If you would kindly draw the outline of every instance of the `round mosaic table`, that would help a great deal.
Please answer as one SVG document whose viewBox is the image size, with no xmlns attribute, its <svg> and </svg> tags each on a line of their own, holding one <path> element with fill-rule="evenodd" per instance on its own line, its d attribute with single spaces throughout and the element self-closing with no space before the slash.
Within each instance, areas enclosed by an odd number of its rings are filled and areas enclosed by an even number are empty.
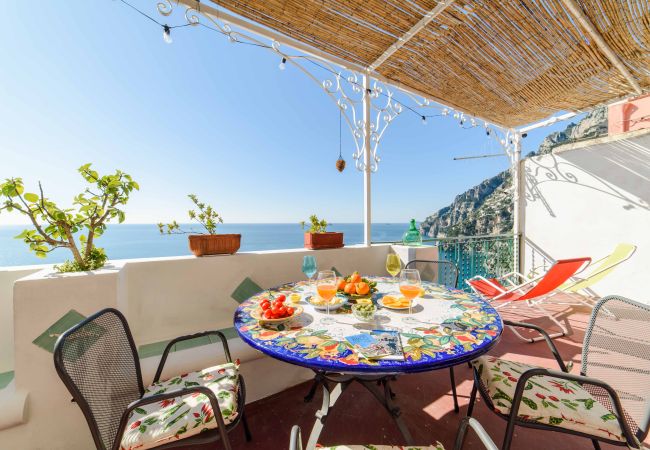
<svg viewBox="0 0 650 450">
<path fill-rule="evenodd" d="M 456 365 L 473 359 L 488 351 L 499 337 L 502 331 L 502 324 L 499 314 L 491 305 L 471 294 L 426 282 L 422 284 L 426 294 L 415 301 L 412 316 L 420 322 L 413 324 L 404 324 L 402 318 L 408 316 L 408 310 L 397 311 L 379 307 L 375 322 L 365 323 L 359 321 L 353 316 L 349 304 L 329 314 L 337 321 L 328 325 L 321 324 L 321 318 L 326 317 L 326 311 L 319 311 L 303 300 L 300 304 L 304 309 L 304 313 L 287 324 L 276 327 L 261 326 L 251 317 L 250 312 L 257 308 L 260 300 L 271 294 L 298 292 L 305 297 L 312 294 L 315 288 L 306 281 L 283 285 L 263 292 L 250 298 L 239 306 L 235 314 L 234 324 L 241 338 L 249 345 L 274 358 L 313 369 L 341 373 L 403 373 L 427 371 Z M 403 361 L 383 360 L 373 361 L 359 358 L 344 338 L 368 329 L 397 329 L 400 333 L 405 357 Z M 389 292 L 395 292 L 397 287 L 390 279 L 382 277 L 368 277 L 372 281 L 376 281 L 378 290 L 373 296 L 373 303 Z"/>
<path fill-rule="evenodd" d="M 408 309 L 398 311 L 380 307 L 377 301 L 389 293 L 397 295 L 397 286 L 389 277 L 367 277 L 377 283 L 377 291 L 373 296 L 373 301 L 378 307 L 375 322 L 361 322 L 352 315 L 349 304 L 329 314 L 336 322 L 324 325 L 320 320 L 328 314 L 317 309 L 303 299 L 314 294 L 315 286 L 306 281 L 285 284 L 253 296 L 241 304 L 235 313 L 234 324 L 239 336 L 250 346 L 276 359 L 312 369 L 316 374 L 313 387 L 305 399 L 309 401 L 320 384 L 323 388 L 323 407 L 316 413 L 317 418 L 307 448 L 315 446 L 330 408 L 351 382 L 360 382 L 388 410 L 404 436 L 407 444 L 412 444 L 410 433 L 400 418 L 399 410 L 393 402 L 394 395 L 389 383 L 399 374 L 428 371 L 451 367 L 471 360 L 487 352 L 499 340 L 503 327 L 500 316 L 490 304 L 472 294 L 423 281 L 424 295 L 415 300 L 411 316 L 416 319 L 417 323 L 404 323 L 403 318 L 409 316 Z M 375 329 L 395 330 L 399 332 L 404 354 L 404 360 L 370 360 L 362 358 L 351 347 L 344 337 Z M 275 327 L 261 326 L 250 314 L 263 298 L 282 293 L 288 295 L 295 292 L 301 294 L 304 313 L 291 321 Z M 332 383 L 337 386 L 333 389 L 329 388 Z"/>
</svg>

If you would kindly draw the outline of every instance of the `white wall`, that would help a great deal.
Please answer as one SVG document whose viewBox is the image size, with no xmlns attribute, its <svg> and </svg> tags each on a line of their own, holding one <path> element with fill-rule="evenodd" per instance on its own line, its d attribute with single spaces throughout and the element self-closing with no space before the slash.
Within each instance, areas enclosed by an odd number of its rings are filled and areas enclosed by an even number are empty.
<svg viewBox="0 0 650 450">
<path fill-rule="evenodd" d="M 52 355 L 31 342 L 71 309 L 87 316 L 105 307 L 116 307 L 125 313 L 131 327 L 137 346 L 168 340 L 176 336 L 205 330 L 231 327 L 234 311 L 238 305 L 231 297 L 233 291 L 246 276 L 265 288 L 304 278 L 301 269 L 302 256 L 308 253 L 316 255 L 319 267 L 328 269 L 333 266 L 343 273 L 358 270 L 365 274 L 385 274 L 385 261 L 390 245 L 369 247 L 347 247 L 342 249 L 317 251 L 293 250 L 270 252 L 240 253 L 235 255 L 198 258 L 190 257 L 119 261 L 100 271 L 74 274 L 52 274 L 49 268 L 20 278 L 10 275 L 11 269 L 0 269 L 0 293 L 7 293 L 13 283 L 13 340 L 1 335 L 0 346 L 13 346 L 15 379 L 13 384 L 0 392 L 0 450 L 59 449 L 87 449 L 93 447 L 90 432 L 77 405 L 70 402 L 70 396 L 54 371 Z M 230 341 L 233 356 L 242 360 L 241 370 L 247 382 L 247 398 L 249 402 L 264 397 L 311 378 L 312 372 L 265 357 L 236 338 Z M 167 373 L 178 373 L 214 364 L 219 351 L 215 344 L 173 353 Z M 145 385 L 150 382 L 159 359 L 155 356 L 141 360 Z M 8 305 L 0 304 L 0 314 L 5 322 Z"/>
<path fill-rule="evenodd" d="M 544 253 L 551 260 L 573 257 L 590 256 L 595 260 L 609 254 L 619 242 L 631 243 L 638 247 L 636 253 L 607 277 L 591 288 L 599 296 L 618 294 L 650 303 L 650 294 L 643 284 L 650 273 L 650 129 L 626 134 L 563 146 L 550 154 L 525 160 L 526 198 L 524 231 L 526 240 L 525 271 L 542 263 Z"/>
<path fill-rule="evenodd" d="M 17 266 L 7 268 L 0 270 L 0 373 L 8 372 L 13 370 L 13 358 L 14 354 L 13 341 L 13 287 L 15 281 L 28 275 L 43 269 L 45 266 Z"/>
</svg>

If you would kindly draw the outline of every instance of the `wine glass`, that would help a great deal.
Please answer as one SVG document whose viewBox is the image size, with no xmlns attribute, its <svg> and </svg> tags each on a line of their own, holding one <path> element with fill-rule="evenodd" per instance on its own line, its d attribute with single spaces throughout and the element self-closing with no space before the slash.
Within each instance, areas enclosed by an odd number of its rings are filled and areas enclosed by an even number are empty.
<svg viewBox="0 0 650 450">
<path fill-rule="evenodd" d="M 417 269 L 405 269 L 401 271 L 400 280 L 400 292 L 409 302 L 409 316 L 403 319 L 403 323 L 409 323 L 413 324 L 419 322 L 412 316 L 412 306 L 414 299 L 420 295 L 421 283 L 420 274 Z"/>
<path fill-rule="evenodd" d="M 315 257 L 311 255 L 307 255 L 303 257 L 302 268 L 302 272 L 308 277 L 311 287 L 312 277 L 316 274 L 317 270 L 317 265 Z"/>
<path fill-rule="evenodd" d="M 388 254 L 386 261 L 386 269 L 388 273 L 392 276 L 393 285 L 395 285 L 396 276 L 400 273 L 401 269 L 401 261 L 400 257 L 396 254 Z"/>
<path fill-rule="evenodd" d="M 326 303 L 326 307 L 327 317 L 320 320 L 322 324 L 330 324 L 336 321 L 330 317 L 330 304 L 337 292 L 337 277 L 335 272 L 331 270 L 317 272 L 316 286 L 318 294 Z"/>
</svg>

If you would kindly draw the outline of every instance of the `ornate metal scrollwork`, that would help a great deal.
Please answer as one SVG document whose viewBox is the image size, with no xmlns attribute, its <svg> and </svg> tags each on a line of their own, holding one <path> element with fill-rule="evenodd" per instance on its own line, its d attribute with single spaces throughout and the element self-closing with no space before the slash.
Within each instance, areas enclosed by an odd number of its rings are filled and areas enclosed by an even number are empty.
<svg viewBox="0 0 650 450">
<path fill-rule="evenodd" d="M 373 78 L 367 91 L 363 86 L 363 75 L 357 72 L 346 70 L 318 57 L 303 55 L 296 56 L 285 53 L 278 41 L 266 42 L 256 37 L 232 29 L 229 24 L 212 15 L 201 11 L 201 4 L 198 0 L 194 7 L 185 6 L 184 16 L 188 24 L 196 26 L 202 25 L 227 37 L 230 42 L 252 44 L 273 51 L 282 58 L 282 65 L 289 63 L 301 71 L 323 89 L 339 108 L 352 135 L 355 143 L 354 159 L 356 168 L 361 171 L 366 170 L 365 153 L 370 152 L 369 169 L 376 173 L 380 159 L 378 152 L 378 147 L 387 128 L 404 110 L 403 103 L 395 99 L 396 91 L 409 98 L 419 108 L 438 108 L 441 112 L 441 116 L 449 115 L 450 109 L 441 106 L 425 98 L 419 98 L 408 92 L 397 88 L 392 88 Z M 157 11 L 164 16 L 170 16 L 179 4 L 177 0 L 157 0 Z M 310 70 L 312 65 L 307 66 L 306 62 L 329 73 L 322 80 Z M 370 110 L 368 114 L 369 124 L 365 123 L 363 112 L 365 97 L 369 96 Z M 369 145 L 366 149 L 366 131 L 369 135 Z M 472 126 L 476 126 L 475 118 L 471 118 Z"/>
</svg>

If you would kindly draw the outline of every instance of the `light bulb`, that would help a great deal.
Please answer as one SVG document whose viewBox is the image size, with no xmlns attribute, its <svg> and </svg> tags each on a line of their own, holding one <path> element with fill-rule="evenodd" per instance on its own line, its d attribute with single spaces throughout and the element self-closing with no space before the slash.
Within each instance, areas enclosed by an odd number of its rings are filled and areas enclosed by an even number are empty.
<svg viewBox="0 0 650 450">
<path fill-rule="evenodd" d="M 279 63 L 278 67 L 280 70 L 285 70 L 286 64 L 286 59 L 287 58 L 283 57 L 280 64 Z"/>
<path fill-rule="evenodd" d="M 477 124 L 475 119 L 473 118 L 471 118 L 470 122 L 472 127 L 475 127 Z"/>
<path fill-rule="evenodd" d="M 444 116 L 446 116 L 450 113 L 449 112 L 448 108 L 444 108 L 441 113 L 443 117 Z"/>
<path fill-rule="evenodd" d="M 459 119 L 460 116 L 458 112 L 455 112 L 453 116 L 455 120 L 456 119 Z"/>
<path fill-rule="evenodd" d="M 169 26 L 168 25 L 164 25 L 163 30 L 163 37 L 164 41 L 168 44 L 171 44 L 173 41 L 171 35 L 171 30 Z"/>
<path fill-rule="evenodd" d="M 423 125 L 427 125 L 427 120 L 425 116 L 422 116 L 421 119 L 422 119 L 422 123 Z"/>
</svg>

